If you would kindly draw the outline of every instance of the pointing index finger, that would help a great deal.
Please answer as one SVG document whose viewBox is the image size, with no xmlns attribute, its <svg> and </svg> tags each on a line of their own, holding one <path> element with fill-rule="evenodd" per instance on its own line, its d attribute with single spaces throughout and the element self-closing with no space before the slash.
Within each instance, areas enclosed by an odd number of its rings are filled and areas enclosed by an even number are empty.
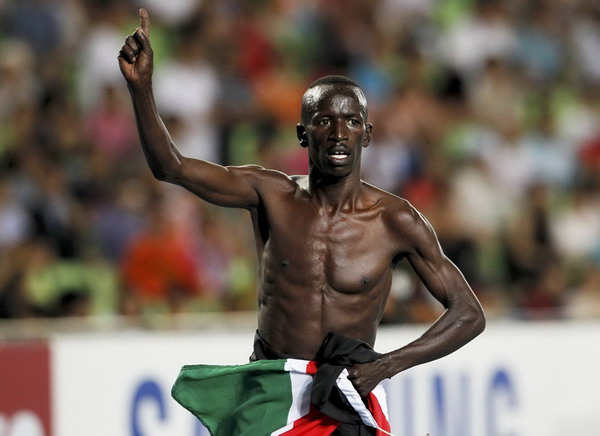
<svg viewBox="0 0 600 436">
<path fill-rule="evenodd" d="M 149 37 L 150 27 L 150 22 L 149 15 L 146 9 L 144 8 L 139 9 L 140 25 L 141 29 L 146 36 L 147 37 Z"/>
</svg>

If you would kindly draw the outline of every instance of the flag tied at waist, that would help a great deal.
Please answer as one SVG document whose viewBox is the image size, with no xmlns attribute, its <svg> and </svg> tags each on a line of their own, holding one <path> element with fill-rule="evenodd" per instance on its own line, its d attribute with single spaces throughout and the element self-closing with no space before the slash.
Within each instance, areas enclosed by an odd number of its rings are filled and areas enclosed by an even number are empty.
<svg viewBox="0 0 600 436">
<path fill-rule="evenodd" d="M 326 436 L 331 434 L 341 422 L 323 414 L 311 402 L 311 392 L 313 385 L 313 378 L 317 370 L 317 362 L 297 359 L 278 359 L 274 360 L 261 360 L 242 365 L 187 365 L 183 367 L 172 389 L 172 396 L 185 408 L 198 417 L 213 436 L 245 436 L 278 435 L 295 436 L 299 435 Z M 377 430 L 377 436 L 389 435 L 390 429 L 385 392 L 380 383 L 369 395 L 366 406 L 348 378 L 348 371 L 344 368 L 334 382 L 364 424 Z"/>
</svg>

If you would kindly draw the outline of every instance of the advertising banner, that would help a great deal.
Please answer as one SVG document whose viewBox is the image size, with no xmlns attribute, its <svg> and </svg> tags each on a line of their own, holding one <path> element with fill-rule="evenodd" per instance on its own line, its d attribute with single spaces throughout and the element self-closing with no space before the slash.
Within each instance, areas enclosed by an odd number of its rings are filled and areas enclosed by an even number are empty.
<svg viewBox="0 0 600 436">
<path fill-rule="evenodd" d="M 480 337 L 457 352 L 437 361 L 416 367 L 394 377 L 388 384 L 388 399 L 393 431 L 396 436 L 423 436 L 428 433 L 432 436 L 569 436 L 582 434 L 600 436 L 600 341 L 600 323 L 565 323 L 544 324 L 510 323 L 492 323 Z M 383 331 L 378 340 L 380 351 L 387 351 L 398 347 L 406 337 L 399 330 Z"/>
<path fill-rule="evenodd" d="M 253 340 L 253 329 L 229 331 L 207 329 L 192 333 L 127 332 L 118 334 L 62 334 L 50 340 L 48 349 L 44 344 L 29 344 L 0 348 L 0 436 L 208 436 L 207 432 L 193 416 L 171 398 L 170 391 L 182 365 L 190 364 L 242 364 L 248 362 Z M 386 381 L 387 400 L 393 435 L 398 436 L 508 436 L 600 436 L 600 349 L 597 345 L 600 334 L 600 323 L 492 323 L 480 337 L 460 350 L 442 359 L 413 368 Z M 419 337 L 426 328 L 421 326 L 381 328 L 375 348 L 382 353 L 396 349 Z"/>
<path fill-rule="evenodd" d="M 171 398 L 170 390 L 183 364 L 208 363 L 221 364 L 246 363 L 251 352 L 254 330 L 245 333 L 201 332 L 194 334 L 129 333 L 114 335 L 73 335 L 56 338 L 53 342 L 53 378 L 56 388 L 53 392 L 53 402 L 56 434 L 62 436 L 208 436 L 197 419 Z"/>
</svg>

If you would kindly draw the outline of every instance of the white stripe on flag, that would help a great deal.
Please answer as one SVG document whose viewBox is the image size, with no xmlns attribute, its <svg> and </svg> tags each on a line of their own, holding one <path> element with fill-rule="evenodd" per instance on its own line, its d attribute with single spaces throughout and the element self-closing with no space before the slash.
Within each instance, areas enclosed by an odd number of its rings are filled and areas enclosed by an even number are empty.
<svg viewBox="0 0 600 436">
<path fill-rule="evenodd" d="M 349 373 L 345 368 L 337 378 L 336 384 L 346 397 L 349 403 L 360 416 L 363 422 L 367 425 L 371 427 L 377 428 L 377 424 L 373 416 L 362 401 L 362 399 L 348 378 Z"/>
<path fill-rule="evenodd" d="M 345 368 L 337 379 L 336 383 L 338 387 L 346 397 L 348 401 L 353 408 L 360 416 L 364 424 L 373 427 L 386 434 L 394 436 L 379 427 L 375 419 L 369 410 L 365 405 L 362 399 L 348 378 L 349 373 Z M 383 411 L 387 419 L 387 407 L 385 399 L 385 395 L 383 398 L 379 397 L 379 392 L 375 392 L 380 386 L 382 392 L 384 392 L 382 386 L 378 385 L 373 392 L 378 396 L 378 400 L 383 399 L 381 406 Z M 385 404 L 385 410 L 383 408 Z"/>
<path fill-rule="evenodd" d="M 388 423 L 390 419 L 389 416 L 387 404 L 387 395 L 383 386 L 383 383 L 379 383 L 373 390 L 372 393 L 374 394 L 378 401 L 382 411 Z"/>
<path fill-rule="evenodd" d="M 287 359 L 284 368 L 290 373 L 290 377 L 292 394 L 292 404 L 289 411 L 287 421 L 287 425 L 270 434 L 274 436 L 280 435 L 292 429 L 295 421 L 309 413 L 310 403 L 310 393 L 313 379 L 312 375 L 307 374 L 307 366 L 310 361 L 295 359 Z"/>
</svg>

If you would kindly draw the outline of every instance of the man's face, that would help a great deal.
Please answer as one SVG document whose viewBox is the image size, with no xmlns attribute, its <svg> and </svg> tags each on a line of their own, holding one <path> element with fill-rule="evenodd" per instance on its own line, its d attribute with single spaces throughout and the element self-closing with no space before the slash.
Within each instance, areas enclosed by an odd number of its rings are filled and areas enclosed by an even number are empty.
<svg viewBox="0 0 600 436">
<path fill-rule="evenodd" d="M 372 126 L 366 122 L 366 107 L 361 104 L 355 88 L 347 86 L 336 86 L 326 85 L 315 88 L 314 93 L 314 102 L 303 125 L 298 125 L 298 136 L 302 144 L 308 148 L 310 162 L 324 174 L 336 177 L 345 177 L 360 166 L 361 148 L 369 145 L 371 134 Z"/>
</svg>

